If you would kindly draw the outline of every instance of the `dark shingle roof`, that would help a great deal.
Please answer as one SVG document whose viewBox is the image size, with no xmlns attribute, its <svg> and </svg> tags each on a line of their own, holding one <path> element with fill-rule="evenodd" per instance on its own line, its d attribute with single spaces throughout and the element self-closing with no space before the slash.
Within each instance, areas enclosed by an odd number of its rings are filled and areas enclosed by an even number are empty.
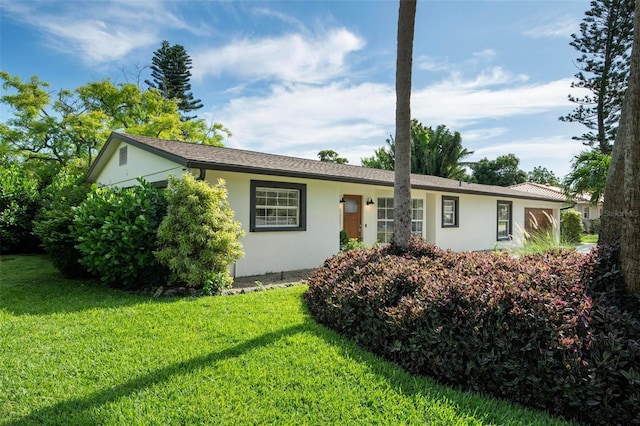
<svg viewBox="0 0 640 426">
<path fill-rule="evenodd" d="M 247 150 L 210 146 L 113 132 L 86 176 L 88 180 L 95 180 L 101 167 L 100 163 L 107 160 L 113 152 L 117 144 L 114 140 L 122 141 L 180 164 L 184 167 L 215 170 L 241 172 L 265 175 L 282 176 L 387 186 L 394 186 L 394 172 L 351 165 L 339 164 L 287 156 L 261 153 Z M 534 194 L 503 187 L 468 183 L 434 176 L 411 174 L 411 188 L 484 195 L 558 202 L 557 198 L 542 194 Z"/>
</svg>

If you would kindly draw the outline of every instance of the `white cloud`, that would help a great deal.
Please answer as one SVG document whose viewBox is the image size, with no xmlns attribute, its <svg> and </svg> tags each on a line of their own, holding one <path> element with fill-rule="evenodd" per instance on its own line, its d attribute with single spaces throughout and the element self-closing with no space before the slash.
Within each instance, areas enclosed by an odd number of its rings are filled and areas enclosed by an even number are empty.
<svg viewBox="0 0 640 426">
<path fill-rule="evenodd" d="M 576 33 L 579 29 L 579 21 L 577 21 L 575 17 L 566 16 L 557 19 L 551 22 L 547 22 L 541 25 L 538 25 L 524 31 L 523 34 L 529 37 L 537 39 L 542 38 L 569 38 L 572 33 Z"/>
<path fill-rule="evenodd" d="M 497 54 L 497 52 L 493 49 L 484 49 L 484 50 L 477 52 L 473 52 L 472 55 L 475 58 L 479 60 L 489 61 L 495 58 Z"/>
<path fill-rule="evenodd" d="M 237 40 L 225 46 L 193 53 L 193 78 L 197 80 L 209 75 L 227 74 L 256 80 L 271 79 L 295 83 L 320 83 L 343 75 L 347 69 L 346 58 L 348 54 L 364 48 L 364 40 L 344 28 L 337 28 L 315 37 L 299 34 L 288 34 L 277 38 L 247 39 Z"/>
<path fill-rule="evenodd" d="M 165 8 L 166 3 L 155 1 L 134 2 L 114 1 L 88 2 L 79 3 L 75 2 L 37 2 L 23 3 L 8 1 L 3 4 L 3 12 L 13 19 L 46 35 L 46 43 L 51 47 L 63 52 L 76 55 L 88 65 L 96 65 L 123 59 L 135 49 L 151 46 L 159 41 L 161 30 L 178 29 L 192 32 L 197 31 L 201 34 L 205 32 L 204 27 L 195 28 L 184 21 L 177 15 Z"/>
<path fill-rule="evenodd" d="M 422 70 L 429 71 L 451 71 L 453 67 L 447 60 L 439 60 L 436 58 L 424 55 L 417 57 L 416 59 L 417 67 Z"/>
<path fill-rule="evenodd" d="M 503 127 L 494 127 L 492 128 L 487 128 L 465 129 L 463 133 L 463 140 L 466 144 L 466 142 L 474 142 L 474 141 L 490 139 L 506 134 L 508 131 L 508 129 Z"/>
</svg>

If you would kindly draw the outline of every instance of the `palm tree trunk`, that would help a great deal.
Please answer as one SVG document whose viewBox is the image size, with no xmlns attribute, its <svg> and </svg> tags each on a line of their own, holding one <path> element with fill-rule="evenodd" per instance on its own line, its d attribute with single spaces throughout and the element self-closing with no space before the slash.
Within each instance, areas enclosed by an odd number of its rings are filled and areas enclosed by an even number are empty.
<svg viewBox="0 0 640 426">
<path fill-rule="evenodd" d="M 399 5 L 398 31 L 397 36 L 396 91 L 396 121 L 395 154 L 394 205 L 394 232 L 392 243 L 401 250 L 406 250 L 411 233 L 411 192 L 410 181 L 411 159 L 411 112 L 410 105 L 412 70 L 412 58 L 416 5 L 416 0 L 400 0 Z"/>
</svg>

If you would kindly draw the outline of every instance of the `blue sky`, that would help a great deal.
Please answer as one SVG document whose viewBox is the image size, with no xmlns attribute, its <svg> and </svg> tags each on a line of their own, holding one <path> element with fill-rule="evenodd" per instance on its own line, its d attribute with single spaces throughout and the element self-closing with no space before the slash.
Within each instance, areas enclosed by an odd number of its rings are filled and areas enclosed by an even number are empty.
<svg viewBox="0 0 640 426">
<path fill-rule="evenodd" d="M 74 89 L 91 81 L 109 78 L 115 83 L 145 81 L 153 54 L 163 40 L 183 45 L 193 60 L 192 92 L 205 103 L 197 116 L 224 124 L 233 134 L 225 146 L 310 158 L 323 149 L 333 149 L 357 166 L 394 132 L 397 1 L 136 1 L 24 1 L 0 0 L 0 68 L 25 79 L 35 74 L 56 89 Z M 572 158 L 584 147 L 570 136 L 583 133 L 583 126 L 559 122 L 557 118 L 575 108 L 567 99 L 575 72 L 576 51 L 568 44 L 589 7 L 589 1 L 418 1 L 414 48 L 412 116 L 428 126 L 443 124 L 461 133 L 464 147 L 475 152 L 470 161 L 512 153 L 519 157 L 524 171 L 543 165 L 563 177 L 569 170 Z"/>
</svg>

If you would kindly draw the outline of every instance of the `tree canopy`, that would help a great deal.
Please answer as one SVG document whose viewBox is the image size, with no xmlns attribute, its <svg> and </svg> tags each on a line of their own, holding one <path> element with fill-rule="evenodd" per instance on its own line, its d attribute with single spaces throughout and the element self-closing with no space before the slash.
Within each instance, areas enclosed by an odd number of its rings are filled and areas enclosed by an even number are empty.
<svg viewBox="0 0 640 426">
<path fill-rule="evenodd" d="M 559 186 L 561 185 L 559 178 L 555 174 L 554 172 L 549 170 L 545 167 L 540 166 L 536 166 L 532 171 L 528 172 L 527 176 L 527 180 L 530 182 L 546 185 Z"/>
<path fill-rule="evenodd" d="M 190 112 L 204 107 L 200 99 L 195 99 L 191 91 L 190 77 L 191 78 L 192 61 L 190 57 L 183 46 L 176 44 L 170 45 L 168 41 L 164 40 L 159 49 L 155 51 L 152 59 L 151 74 L 153 81 L 145 80 L 145 83 L 151 88 L 158 90 L 165 99 L 176 99 L 178 102 L 178 110 L 183 113 L 183 119 L 188 120 L 196 117 L 194 116 L 186 116 Z"/>
<path fill-rule="evenodd" d="M 36 161 L 61 167 L 78 158 L 83 160 L 88 167 L 108 136 L 113 131 L 212 145 L 222 145 L 223 136 L 229 132 L 219 124 L 208 125 L 203 119 L 183 121 L 174 101 L 166 99 L 154 90 L 141 91 L 135 84 L 114 84 L 108 79 L 90 83 L 73 90 L 52 91 L 49 84 L 34 76 L 27 81 L 4 72 L 0 72 L 5 93 L 0 99 L 12 111 L 12 116 L 0 125 L 0 136 L 2 140 L 2 152 L 5 158 L 10 157 L 27 162 Z"/>
<path fill-rule="evenodd" d="M 496 160 L 488 160 L 486 157 L 477 162 L 470 165 L 472 172 L 471 180 L 476 183 L 501 186 L 510 186 L 527 181 L 527 173 L 519 168 L 520 160 L 515 155 L 510 153 L 496 158 Z"/>
<path fill-rule="evenodd" d="M 459 132 L 452 133 L 445 125 L 438 125 L 435 130 L 431 127 L 426 127 L 414 118 L 411 123 L 411 173 L 437 176 L 454 179 L 463 179 L 466 173 L 460 162 L 463 158 L 474 153 L 462 147 L 462 140 Z M 362 165 L 366 167 L 390 170 L 394 170 L 395 144 L 393 136 L 387 139 L 387 148 L 383 147 L 375 150 L 374 156 L 361 159 Z"/>
<path fill-rule="evenodd" d="M 318 152 L 317 156 L 318 156 L 321 162 L 330 162 L 340 164 L 347 164 L 348 160 L 344 157 L 340 157 L 336 151 L 330 149 L 326 149 Z"/>
</svg>

